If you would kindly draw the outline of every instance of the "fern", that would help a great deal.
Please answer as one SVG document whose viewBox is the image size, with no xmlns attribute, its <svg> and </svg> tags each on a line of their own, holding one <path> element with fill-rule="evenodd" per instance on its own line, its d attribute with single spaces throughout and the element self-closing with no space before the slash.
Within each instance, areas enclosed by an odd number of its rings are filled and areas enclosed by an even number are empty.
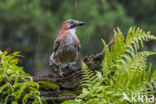
<svg viewBox="0 0 156 104">
<path fill-rule="evenodd" d="M 84 63 L 83 61 L 82 64 L 82 77 L 83 77 L 81 82 L 82 84 L 81 85 L 83 88 L 82 92 L 86 93 L 79 96 L 81 98 L 82 97 L 86 99 L 84 100 L 87 100 L 91 98 L 95 98 L 94 97 L 99 95 L 95 93 L 97 93 L 103 89 L 102 86 L 100 89 L 99 85 L 100 86 L 103 81 L 100 79 L 103 79 L 103 77 L 101 73 L 100 72 L 96 72 L 96 76 L 93 72 L 94 71 L 89 70 L 88 68 Z M 90 96 L 90 93 L 94 93 L 96 94 L 91 96 Z M 99 89 L 98 91 L 96 88 L 99 87 Z M 100 83 L 97 83 L 98 82 Z M 88 87 L 89 86 L 91 87 Z"/>
<path fill-rule="evenodd" d="M 11 101 L 11 103 L 16 104 L 18 104 L 18 99 L 19 101 L 22 97 L 22 104 L 26 104 L 28 102 L 28 98 L 31 96 L 35 96 L 33 97 L 35 98 L 33 102 L 35 104 L 42 103 L 41 101 L 40 94 L 39 89 L 38 91 L 39 85 L 35 82 L 33 82 L 33 80 L 31 76 L 27 74 L 22 70 L 23 68 L 18 66 L 19 61 L 20 60 L 16 57 L 21 55 L 19 55 L 19 52 L 15 52 L 10 55 L 8 55 L 8 50 L 3 51 L 5 52 L 0 51 L 0 100 L 3 104 L 7 104 L 9 99 L 13 99 Z M 22 81 L 19 81 L 20 80 Z"/>
<path fill-rule="evenodd" d="M 97 71 L 95 75 L 90 69 L 89 71 L 88 67 L 83 63 L 82 65 L 83 77 L 82 85 L 86 84 L 83 87 L 82 92 L 78 97 L 77 99 L 64 102 L 62 103 L 65 104 L 105 104 L 103 103 L 110 104 L 118 104 L 133 103 L 133 104 L 137 103 L 150 103 L 146 98 L 142 98 L 142 102 L 139 99 L 140 96 L 148 96 L 149 94 L 147 90 L 147 85 L 150 89 L 150 94 L 153 94 L 154 94 L 152 89 L 156 84 L 156 71 L 154 71 L 150 79 L 151 68 L 151 64 L 148 68 L 146 60 L 147 60 L 147 56 L 156 54 L 156 52 L 146 51 L 139 51 L 141 50 L 139 49 L 144 47 L 144 43 L 153 39 L 156 40 L 156 36 L 150 35 L 150 32 L 145 33 L 142 29 L 138 28 L 136 30 L 135 26 L 134 28 L 130 28 L 127 34 L 126 39 L 123 35 L 123 34 L 118 27 L 116 32 L 114 29 L 114 41 L 115 41 L 114 45 L 112 45 L 110 50 L 104 40 L 102 40 L 104 45 L 105 50 L 105 54 L 104 58 L 102 62 L 102 73 Z M 136 100 L 132 99 L 132 96 L 136 97 Z"/>
</svg>

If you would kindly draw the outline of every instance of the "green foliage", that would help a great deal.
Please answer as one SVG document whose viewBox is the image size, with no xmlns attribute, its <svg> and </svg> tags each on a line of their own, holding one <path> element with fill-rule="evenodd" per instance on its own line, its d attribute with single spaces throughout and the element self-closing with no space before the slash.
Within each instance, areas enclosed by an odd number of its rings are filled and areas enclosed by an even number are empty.
<svg viewBox="0 0 156 104">
<path fill-rule="evenodd" d="M 13 104 L 18 104 L 19 99 L 21 102 L 22 100 L 22 104 L 27 104 L 29 96 L 34 97 L 34 101 L 31 103 L 36 104 L 42 104 L 40 96 L 40 93 L 38 89 L 39 89 L 39 85 L 35 82 L 34 83 L 32 77 L 28 74 L 27 74 L 22 70 L 23 68 L 18 66 L 19 61 L 21 61 L 16 57 L 19 56 L 19 52 L 15 52 L 11 54 L 8 54 L 8 50 L 3 51 L 5 52 L 0 51 L 0 99 L 1 103 L 6 104 L 9 102 L 11 102 Z"/>
<path fill-rule="evenodd" d="M 114 36 L 115 44 L 113 44 L 110 50 L 104 40 L 103 41 L 105 50 L 105 55 L 102 64 L 102 73 L 97 71 L 96 74 L 93 74 L 93 71 L 89 70 L 85 64 L 83 62 L 82 65 L 83 76 L 82 85 L 83 86 L 82 93 L 74 100 L 72 100 L 63 102 L 63 104 L 117 104 L 134 103 L 132 104 L 138 103 L 149 103 L 149 100 L 148 100 L 144 97 L 142 102 L 139 99 L 140 96 L 144 96 L 148 96 L 147 87 L 148 86 L 151 90 L 150 89 L 151 94 L 155 94 L 153 92 L 152 86 L 156 84 L 155 79 L 156 81 L 156 71 L 153 72 L 151 79 L 150 78 L 151 70 L 151 66 L 152 65 L 148 66 L 147 61 L 147 56 L 151 55 L 156 54 L 156 52 L 145 51 L 141 51 L 140 47 L 144 48 L 144 43 L 153 39 L 156 40 L 156 36 L 150 35 L 150 32 L 145 33 L 145 32 L 138 28 L 136 30 L 135 26 L 134 28 L 130 28 L 125 39 L 119 28 L 118 27 L 118 32 L 114 31 Z M 135 97 L 136 100 L 133 99 L 132 96 Z"/>
<path fill-rule="evenodd" d="M 62 22 L 70 18 L 87 22 L 86 26 L 80 27 L 82 28 L 77 29 L 77 34 L 80 39 L 81 43 L 81 51 L 80 58 L 87 55 L 99 52 L 103 47 L 100 43 L 99 39 L 104 38 L 108 41 L 111 36 L 107 34 L 112 34 L 111 30 L 114 26 L 118 26 L 123 27 L 126 31 L 131 24 L 132 24 L 133 20 L 126 15 L 123 6 L 115 1 L 111 2 L 107 0 L 62 0 L 6 0 L 0 0 L 0 40 L 0 49 L 4 49 L 7 47 L 20 51 L 25 58 L 23 62 L 24 66 L 25 72 L 33 73 L 33 69 L 48 69 L 48 59 L 52 51 L 53 43 L 58 33 L 59 28 Z M 89 48 L 88 44 L 92 44 Z"/>
</svg>

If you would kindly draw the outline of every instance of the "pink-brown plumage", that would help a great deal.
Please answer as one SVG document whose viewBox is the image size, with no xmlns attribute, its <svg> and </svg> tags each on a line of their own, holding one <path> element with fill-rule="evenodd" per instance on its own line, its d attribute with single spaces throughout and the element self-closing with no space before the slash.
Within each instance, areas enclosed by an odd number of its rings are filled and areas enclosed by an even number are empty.
<svg viewBox="0 0 156 104">
<path fill-rule="evenodd" d="M 59 32 L 58 36 L 55 41 L 54 44 L 52 55 L 50 57 L 50 65 L 54 64 L 58 66 L 59 66 L 60 74 L 62 77 L 63 75 L 61 73 L 61 68 L 62 66 L 66 66 L 71 63 L 75 61 L 76 60 L 77 60 L 79 54 L 80 42 L 76 34 L 75 35 L 76 27 L 84 24 L 86 23 L 79 21 L 81 22 L 74 20 L 70 19 L 68 20 L 63 22 L 59 30 Z"/>
</svg>

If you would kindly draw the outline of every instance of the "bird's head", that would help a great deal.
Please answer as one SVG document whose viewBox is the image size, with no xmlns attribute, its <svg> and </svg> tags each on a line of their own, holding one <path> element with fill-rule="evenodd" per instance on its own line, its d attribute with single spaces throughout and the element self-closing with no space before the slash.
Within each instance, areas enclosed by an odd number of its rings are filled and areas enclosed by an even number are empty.
<svg viewBox="0 0 156 104">
<path fill-rule="evenodd" d="M 72 20 L 74 19 L 69 19 L 65 21 L 64 21 L 61 26 L 61 29 L 66 30 L 72 29 L 76 29 L 76 27 L 81 26 L 85 24 L 86 23 L 82 21 Z"/>
</svg>

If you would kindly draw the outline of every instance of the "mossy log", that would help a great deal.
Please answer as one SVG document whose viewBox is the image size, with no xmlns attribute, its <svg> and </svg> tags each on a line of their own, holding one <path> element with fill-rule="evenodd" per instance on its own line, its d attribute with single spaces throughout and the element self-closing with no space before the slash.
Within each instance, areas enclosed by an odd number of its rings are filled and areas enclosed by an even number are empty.
<svg viewBox="0 0 156 104">
<path fill-rule="evenodd" d="M 75 72 L 69 69 L 70 68 L 61 69 L 66 73 L 63 78 L 59 76 L 58 76 L 57 72 L 52 68 L 51 67 L 52 72 L 47 75 L 41 76 L 35 76 L 33 77 L 34 81 L 38 82 L 40 86 L 41 97 L 42 96 L 44 96 L 46 101 L 50 104 L 53 102 L 59 104 L 64 101 L 67 100 L 75 99 L 80 93 L 81 91 L 80 83 L 81 77 L 81 65 L 80 63 L 77 67 L 77 71 Z M 101 52 L 95 55 L 87 56 L 81 59 L 80 62 L 82 61 L 87 65 L 89 69 L 94 70 L 92 71 L 99 70 L 100 72 L 101 68 L 101 64 L 104 57 L 104 51 L 101 51 Z M 114 39 L 112 39 L 108 45 L 109 45 L 109 48 L 113 43 L 114 45 Z"/>
</svg>

